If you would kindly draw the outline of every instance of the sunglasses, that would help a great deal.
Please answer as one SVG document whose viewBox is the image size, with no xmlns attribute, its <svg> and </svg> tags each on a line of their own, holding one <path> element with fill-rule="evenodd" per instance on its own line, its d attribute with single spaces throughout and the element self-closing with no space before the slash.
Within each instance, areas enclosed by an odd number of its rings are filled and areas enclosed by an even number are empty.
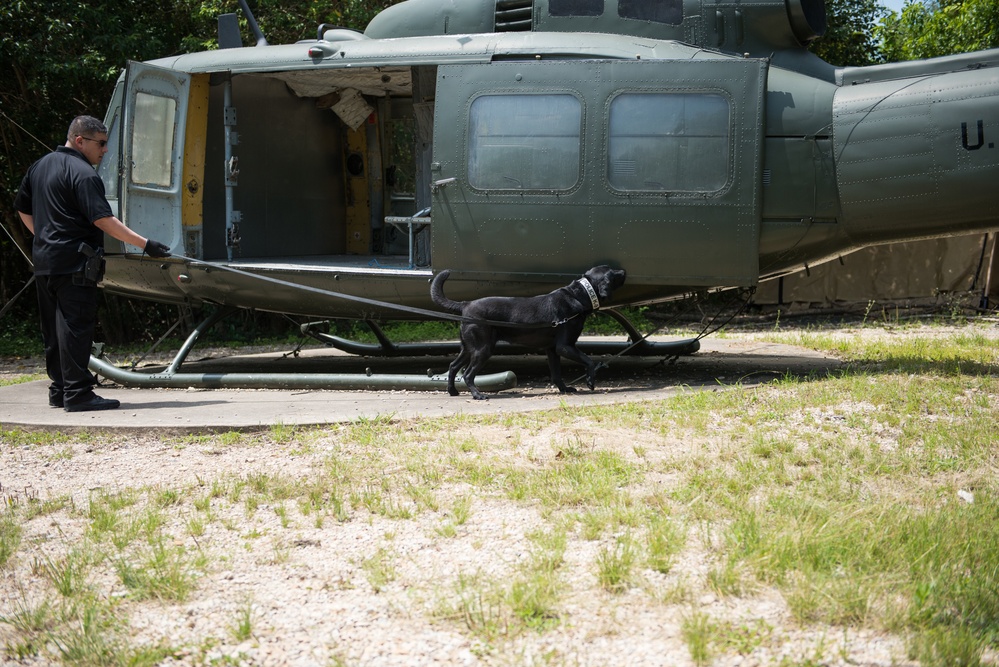
<svg viewBox="0 0 999 667">
<path fill-rule="evenodd" d="M 98 143 L 99 147 L 103 148 L 107 146 L 108 141 L 106 140 L 99 140 L 86 137 L 80 136 L 80 138 L 88 141 L 92 141 Z"/>
</svg>

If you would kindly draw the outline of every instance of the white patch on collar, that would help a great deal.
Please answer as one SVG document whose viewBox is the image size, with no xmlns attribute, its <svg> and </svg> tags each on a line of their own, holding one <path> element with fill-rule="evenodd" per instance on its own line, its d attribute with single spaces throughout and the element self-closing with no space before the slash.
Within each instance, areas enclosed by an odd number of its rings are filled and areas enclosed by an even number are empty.
<svg viewBox="0 0 999 667">
<path fill-rule="evenodd" d="M 587 293 L 589 297 L 594 310 L 598 310 L 600 306 L 599 300 L 594 288 L 587 278 L 583 277 L 578 280 Z"/>
</svg>

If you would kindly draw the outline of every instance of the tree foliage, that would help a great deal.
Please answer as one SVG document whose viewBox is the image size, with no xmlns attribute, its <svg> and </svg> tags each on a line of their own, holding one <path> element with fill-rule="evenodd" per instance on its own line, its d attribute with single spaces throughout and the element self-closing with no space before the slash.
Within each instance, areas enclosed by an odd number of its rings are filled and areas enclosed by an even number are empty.
<svg viewBox="0 0 999 667">
<path fill-rule="evenodd" d="M 16 237 L 23 248 L 30 245 L 24 228 L 11 205 L 23 174 L 31 163 L 66 140 L 66 131 L 72 118 L 83 113 L 103 118 L 118 76 L 129 60 L 144 61 L 187 52 L 217 48 L 217 16 L 226 13 L 238 13 L 245 45 L 254 44 L 237 0 L 53 0 L 43 3 L 27 0 L 8 0 L 0 4 L 0 108 L 0 200 L 0 223 Z M 270 43 L 284 43 L 315 37 L 317 24 L 327 23 L 360 29 L 391 0 L 259 0 L 249 5 Z M 30 268 L 5 232 L 0 234 L 0 305 L 12 298 L 30 277 Z M 20 299 L 13 314 L 33 319 L 34 299 L 30 292 Z M 135 323 L 135 318 L 105 312 L 101 322 Z M 117 309 L 112 298 L 110 308 Z"/>
<path fill-rule="evenodd" d="M 811 45 L 811 50 L 828 63 L 838 66 L 863 66 L 877 63 L 881 60 L 875 35 L 875 27 L 878 21 L 887 14 L 887 10 L 879 4 L 877 0 L 827 0 L 826 5 L 827 28 L 825 34 Z"/>
<path fill-rule="evenodd" d="M 901 61 L 927 58 L 999 47 L 999 3 L 994 0 L 941 0 L 937 2 L 921 2 L 917 0 L 908 0 L 900 13 L 892 11 L 878 27 L 877 32 L 883 57 L 886 61 Z"/>
<path fill-rule="evenodd" d="M 302 39 L 315 39 L 319 25 L 324 23 L 358 30 L 362 30 L 375 15 L 398 0 L 345 0 L 338 2 L 317 2 L 313 0 L 257 0 L 256 7 L 251 8 L 266 38 L 272 43 L 288 43 Z"/>
<path fill-rule="evenodd" d="M 2 223 L 27 248 L 27 233 L 13 209 L 12 201 L 28 165 L 66 140 L 66 132 L 72 118 L 83 113 L 102 118 L 118 75 L 127 61 L 149 59 L 181 52 L 184 36 L 208 29 L 194 20 L 188 5 L 158 0 L 53 0 L 44 4 L 27 0 L 12 0 L 0 6 L 0 98 L 0 196 L 3 200 Z M 0 252 L 3 258 L 0 274 L 0 302 L 7 302 L 30 276 L 28 266 L 5 234 L 0 234 Z M 21 298 L 20 308 L 33 307 L 33 298 Z"/>
</svg>

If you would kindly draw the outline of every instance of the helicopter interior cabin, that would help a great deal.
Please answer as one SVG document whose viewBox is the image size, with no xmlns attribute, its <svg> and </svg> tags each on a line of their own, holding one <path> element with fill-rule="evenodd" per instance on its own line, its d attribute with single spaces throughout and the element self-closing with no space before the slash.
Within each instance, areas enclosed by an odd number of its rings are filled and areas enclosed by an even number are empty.
<svg viewBox="0 0 999 667">
<path fill-rule="evenodd" d="M 435 66 L 370 67 L 334 70 L 223 74 L 192 74 L 186 91 L 180 74 L 132 62 L 124 104 L 120 84 L 111 108 L 109 154 L 100 169 L 110 201 L 118 200 L 119 142 L 124 142 L 133 159 L 124 162 L 120 215 L 127 224 L 147 236 L 163 240 L 177 252 L 199 259 L 243 262 L 410 269 L 429 266 L 429 212 L 413 217 L 430 206 L 429 164 L 432 147 Z"/>
<path fill-rule="evenodd" d="M 429 216 L 421 216 L 417 225 L 408 219 L 430 205 L 429 185 L 420 191 L 416 184 L 428 182 L 429 157 L 432 144 L 432 92 L 437 68 L 385 67 L 316 71 L 240 74 L 231 76 L 231 103 L 238 140 L 227 157 L 225 119 L 224 81 L 209 81 L 205 157 L 202 244 L 203 259 L 226 259 L 227 252 L 225 180 L 235 180 L 232 197 L 238 220 L 232 240 L 234 261 L 283 259 L 294 261 L 370 266 L 377 268 L 411 268 L 429 265 Z M 233 179 L 227 170 L 218 168 L 234 156 L 237 173 Z"/>
</svg>

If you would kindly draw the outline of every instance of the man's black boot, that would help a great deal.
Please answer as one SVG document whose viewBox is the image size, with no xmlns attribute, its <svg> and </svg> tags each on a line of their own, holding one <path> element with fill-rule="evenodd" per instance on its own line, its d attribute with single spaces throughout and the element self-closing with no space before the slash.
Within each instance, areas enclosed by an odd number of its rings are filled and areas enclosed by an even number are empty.
<svg viewBox="0 0 999 667">
<path fill-rule="evenodd" d="M 120 402 L 115 399 L 107 399 L 94 395 L 89 399 L 82 402 L 70 404 L 65 404 L 64 409 L 68 412 L 93 411 L 115 409 L 120 406 Z"/>
</svg>

